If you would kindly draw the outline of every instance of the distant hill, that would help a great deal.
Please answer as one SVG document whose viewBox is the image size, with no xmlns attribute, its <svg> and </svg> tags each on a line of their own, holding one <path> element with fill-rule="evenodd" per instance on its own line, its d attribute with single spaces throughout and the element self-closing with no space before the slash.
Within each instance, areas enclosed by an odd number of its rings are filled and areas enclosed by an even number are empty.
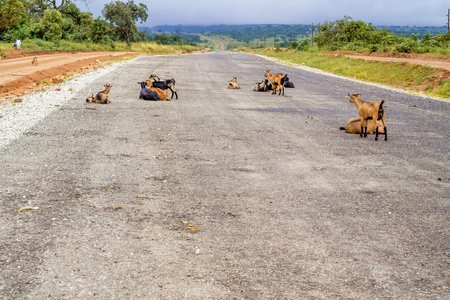
<svg viewBox="0 0 450 300">
<path fill-rule="evenodd" d="M 399 35 L 403 34 L 408 37 L 412 34 L 419 34 L 419 37 L 421 37 L 425 34 L 437 35 L 448 32 L 447 31 L 447 26 L 427 26 L 423 27 L 409 26 L 377 26 L 378 29 L 387 29 L 391 32 L 393 32 Z"/>
<path fill-rule="evenodd" d="M 183 33 L 219 34 L 232 35 L 231 32 L 246 31 L 252 31 L 251 36 L 270 37 L 276 34 L 286 36 L 293 34 L 297 36 L 310 34 L 312 24 L 284 25 L 286 24 L 258 24 L 236 25 L 229 25 L 223 24 L 219 25 L 211 25 L 207 26 L 197 25 L 161 25 L 150 28 L 144 27 L 139 29 L 151 33 L 174 33 L 178 34 Z M 409 26 L 375 26 L 379 29 L 386 29 L 396 34 L 401 35 L 403 34 L 409 37 L 412 34 L 419 34 L 420 37 L 428 33 L 432 35 L 437 35 L 447 32 L 447 26 L 427 26 L 423 27 Z"/>
</svg>

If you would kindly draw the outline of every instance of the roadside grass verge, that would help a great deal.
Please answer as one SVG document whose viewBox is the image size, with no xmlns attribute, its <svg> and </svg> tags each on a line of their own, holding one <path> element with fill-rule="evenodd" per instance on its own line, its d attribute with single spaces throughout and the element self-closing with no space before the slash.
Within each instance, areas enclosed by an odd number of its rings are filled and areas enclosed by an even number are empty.
<svg viewBox="0 0 450 300">
<path fill-rule="evenodd" d="M 62 40 L 54 42 L 46 41 L 38 39 L 24 39 L 22 43 L 21 51 L 26 54 L 30 54 L 42 52 L 75 52 L 98 51 L 134 52 L 138 52 L 150 54 L 163 54 L 188 53 L 195 51 L 199 51 L 204 49 L 204 45 L 198 44 L 197 46 L 185 45 L 160 45 L 156 43 L 132 43 L 130 48 L 127 47 L 126 43 L 122 42 L 113 42 L 106 44 L 84 43 L 79 43 Z M 0 43 L 0 53 L 1 49 L 8 50 L 13 50 L 12 43 Z"/>
<path fill-rule="evenodd" d="M 355 78 L 359 80 L 376 83 L 438 97 L 445 98 L 450 98 L 450 72 L 444 72 L 439 69 L 427 66 L 406 63 L 394 62 L 372 61 L 361 59 L 351 59 L 344 56 L 338 56 L 322 54 L 318 52 L 305 52 L 289 50 L 280 51 L 276 51 L 272 48 L 251 50 L 259 54 L 276 58 L 290 63 L 304 65 L 326 71 L 331 73 L 350 78 Z"/>
</svg>

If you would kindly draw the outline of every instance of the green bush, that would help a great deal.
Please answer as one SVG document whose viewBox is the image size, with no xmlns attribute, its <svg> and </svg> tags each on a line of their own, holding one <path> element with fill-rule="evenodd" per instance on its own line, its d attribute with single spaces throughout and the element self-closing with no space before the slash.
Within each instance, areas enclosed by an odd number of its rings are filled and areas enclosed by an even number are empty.
<svg viewBox="0 0 450 300">
<path fill-rule="evenodd" d="M 415 53 L 418 47 L 417 42 L 412 40 L 405 40 L 405 41 L 396 45 L 395 50 L 400 53 Z"/>
<path fill-rule="evenodd" d="M 310 47 L 310 44 L 308 40 L 303 40 L 303 42 L 296 48 L 300 51 L 308 51 Z"/>
<path fill-rule="evenodd" d="M 369 48 L 369 53 L 373 53 L 378 51 L 379 47 L 379 45 L 377 44 L 371 44 L 367 47 Z"/>
</svg>

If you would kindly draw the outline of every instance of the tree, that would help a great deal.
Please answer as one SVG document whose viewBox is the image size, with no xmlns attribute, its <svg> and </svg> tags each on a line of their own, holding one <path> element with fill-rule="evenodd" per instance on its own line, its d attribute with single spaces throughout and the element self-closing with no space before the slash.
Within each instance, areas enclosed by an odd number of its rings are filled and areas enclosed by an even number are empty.
<svg viewBox="0 0 450 300">
<path fill-rule="evenodd" d="M 106 20 L 110 21 L 110 23 L 114 25 L 118 35 L 125 39 L 128 47 L 131 47 L 131 42 L 130 40 L 133 33 L 137 31 L 136 22 L 141 19 L 141 23 L 146 21 L 148 17 L 147 10 L 147 6 L 141 3 L 138 5 L 135 4 L 133 0 L 129 0 L 126 4 L 120 1 L 117 1 L 113 3 L 106 4 L 102 12 Z"/>
<path fill-rule="evenodd" d="M 26 11 L 24 5 L 18 0 L 0 0 L 0 35 L 5 31 L 19 24 L 25 17 Z"/>
<path fill-rule="evenodd" d="M 90 25 L 89 28 L 89 32 L 90 40 L 95 43 L 100 43 L 104 40 L 108 30 L 108 23 L 104 20 L 100 19 L 100 17 L 99 17 L 93 21 Z"/>
<path fill-rule="evenodd" d="M 44 12 L 44 16 L 41 21 L 41 24 L 43 32 L 43 38 L 46 40 L 54 41 L 62 38 L 64 21 L 60 12 L 55 9 L 51 9 L 53 10 L 48 10 Z"/>
</svg>

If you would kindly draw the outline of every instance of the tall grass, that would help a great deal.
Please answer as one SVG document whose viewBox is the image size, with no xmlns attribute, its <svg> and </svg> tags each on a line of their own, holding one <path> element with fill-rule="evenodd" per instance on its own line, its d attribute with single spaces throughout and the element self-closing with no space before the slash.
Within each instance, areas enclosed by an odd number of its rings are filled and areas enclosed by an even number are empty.
<svg viewBox="0 0 450 300">
<path fill-rule="evenodd" d="M 108 44 L 82 43 L 78 43 L 70 41 L 62 40 L 54 42 L 37 39 L 26 39 L 22 41 L 21 50 L 26 53 L 29 54 L 40 52 L 72 52 L 95 51 L 108 51 L 131 52 L 137 52 L 153 54 L 168 54 L 186 52 L 199 51 L 205 48 L 200 44 L 196 46 L 186 45 L 159 45 L 155 43 L 132 43 L 131 48 L 127 48 L 126 43 L 118 42 L 112 42 Z M 12 43 L 0 43 L 0 49 L 9 50 L 13 50 Z"/>
</svg>

